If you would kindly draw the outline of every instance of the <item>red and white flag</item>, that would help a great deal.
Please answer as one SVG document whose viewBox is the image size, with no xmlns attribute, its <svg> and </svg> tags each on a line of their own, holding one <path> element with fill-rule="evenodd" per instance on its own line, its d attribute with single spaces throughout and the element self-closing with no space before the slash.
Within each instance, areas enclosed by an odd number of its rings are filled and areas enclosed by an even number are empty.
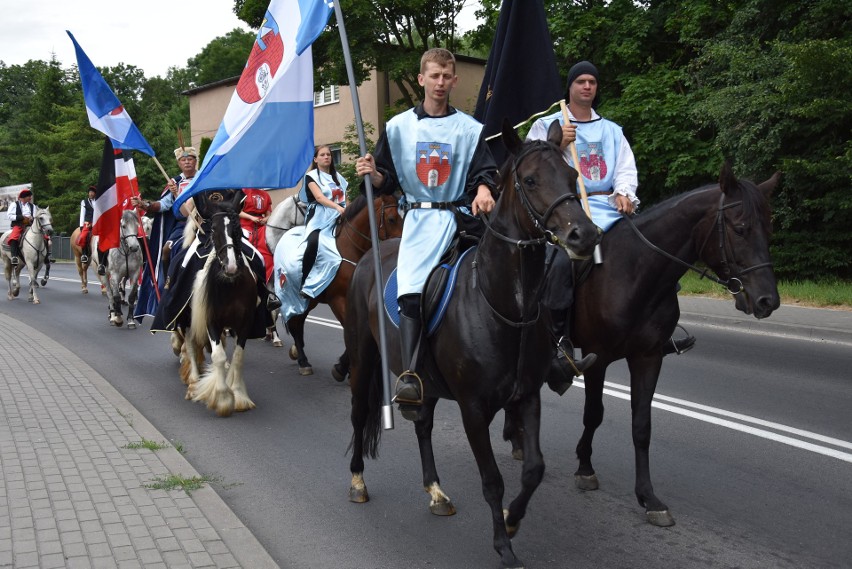
<svg viewBox="0 0 852 569">
<path fill-rule="evenodd" d="M 130 151 L 124 151 L 120 149 L 114 149 L 109 138 L 106 137 L 102 165 L 95 199 L 93 221 L 93 234 L 99 236 L 98 247 L 99 251 L 107 251 L 112 248 L 118 247 L 120 243 L 120 224 L 123 211 L 129 209 L 134 209 L 129 198 L 139 194 L 135 168 Z"/>
</svg>

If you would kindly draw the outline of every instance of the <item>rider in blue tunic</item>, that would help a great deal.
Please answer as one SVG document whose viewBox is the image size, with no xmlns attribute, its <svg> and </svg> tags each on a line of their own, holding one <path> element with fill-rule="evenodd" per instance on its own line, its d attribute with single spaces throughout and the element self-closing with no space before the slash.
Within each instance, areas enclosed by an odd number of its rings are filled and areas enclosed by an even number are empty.
<svg viewBox="0 0 852 569">
<path fill-rule="evenodd" d="M 582 176 L 587 192 L 592 221 L 606 233 L 624 215 L 632 215 L 640 203 L 636 193 L 638 186 L 638 174 L 632 150 L 619 125 L 600 116 L 595 109 L 599 101 L 598 86 L 598 68 L 588 61 L 580 61 L 569 70 L 565 99 L 567 103 L 570 122 L 566 125 L 561 111 L 538 119 L 530 129 L 527 138 L 533 140 L 546 140 L 548 128 L 553 121 L 559 121 L 563 129 L 562 149 L 564 158 Z M 570 310 L 573 304 L 573 280 L 571 264 L 567 254 L 562 254 L 554 247 L 550 247 L 548 253 L 555 268 L 550 271 L 558 280 L 549 282 L 549 290 L 545 292 L 545 303 L 550 307 L 554 333 L 560 340 L 560 348 L 548 379 L 551 388 L 561 394 L 569 387 L 575 370 L 560 359 L 565 354 L 574 354 L 570 343 Z M 692 347 L 696 339 L 689 337 L 678 340 L 672 339 L 665 353 L 682 353 Z M 595 358 L 590 354 L 572 366 L 580 372 L 592 365 Z M 575 141 L 580 168 L 574 164 L 568 146 Z"/>
<path fill-rule="evenodd" d="M 303 259 L 302 287 L 306 283 L 317 257 L 319 241 L 319 232 L 335 224 L 344 209 L 346 192 L 348 185 L 347 181 L 336 172 L 330 147 L 323 145 L 317 147 L 314 154 L 313 162 L 316 167 L 305 175 L 303 186 L 300 192 L 300 200 L 309 204 L 305 222 L 305 239 L 307 243 Z"/>
<path fill-rule="evenodd" d="M 474 215 L 491 212 L 495 202 L 492 194 L 496 164 L 482 136 L 482 124 L 449 105 L 449 95 L 458 81 L 453 54 L 444 49 L 436 48 L 423 53 L 418 82 L 424 89 L 424 98 L 421 104 L 392 118 L 377 145 L 375 156 L 369 154 L 356 160 L 356 171 L 359 176 L 370 175 L 373 185 L 383 193 L 391 193 L 399 189 L 405 194 L 406 212 L 398 255 L 397 275 L 400 312 L 400 334 L 403 372 L 397 380 L 394 402 L 412 405 L 422 404 L 422 387 L 415 369 L 414 353 L 422 333 L 420 310 L 421 296 L 427 277 L 450 246 L 458 230 L 454 210 L 458 208 Z"/>
</svg>

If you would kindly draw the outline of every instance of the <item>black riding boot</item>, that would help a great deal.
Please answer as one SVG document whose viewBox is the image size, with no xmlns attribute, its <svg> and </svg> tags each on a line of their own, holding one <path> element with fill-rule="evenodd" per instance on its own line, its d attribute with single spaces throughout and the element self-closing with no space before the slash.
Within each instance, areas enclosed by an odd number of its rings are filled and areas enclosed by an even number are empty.
<svg viewBox="0 0 852 569">
<path fill-rule="evenodd" d="M 403 371 L 397 379 L 395 391 L 394 402 L 407 405 L 422 405 L 422 382 L 416 372 L 415 351 L 420 340 L 422 327 L 420 317 L 413 318 L 400 313 L 400 339 L 402 363 L 401 364 Z"/>
<path fill-rule="evenodd" d="M 583 371 L 595 363 L 596 359 L 596 354 L 588 354 L 578 361 L 574 361 L 574 348 L 570 341 L 569 309 L 551 309 L 552 331 L 557 340 L 556 353 L 552 359 L 550 369 L 547 376 L 547 382 L 550 389 L 562 396 L 572 384 L 575 376 L 582 375 Z"/>
<path fill-rule="evenodd" d="M 19 240 L 9 240 L 8 244 L 10 248 L 11 256 L 11 264 L 15 266 L 19 264 L 20 250 Z"/>
<path fill-rule="evenodd" d="M 108 262 L 108 252 L 100 251 L 99 249 L 98 254 L 98 258 L 99 264 L 97 270 L 98 275 L 105 276 L 106 274 L 106 269 Z"/>
<path fill-rule="evenodd" d="M 301 286 L 304 287 L 306 281 L 315 263 L 318 252 L 319 230 L 315 230 L 308 234 L 306 248 L 303 256 L 302 267 L 302 279 Z M 304 291 L 300 291 L 303 296 L 309 296 Z"/>
<path fill-rule="evenodd" d="M 680 355 L 691 349 L 694 345 L 696 341 L 696 338 L 690 334 L 682 326 L 678 325 L 678 326 L 686 335 L 684 338 L 675 339 L 673 335 L 664 346 L 662 351 L 664 356 L 674 353 Z"/>
<path fill-rule="evenodd" d="M 89 257 L 91 254 L 90 245 L 88 243 L 81 248 L 81 255 L 80 260 L 81 264 L 89 264 Z"/>
<path fill-rule="evenodd" d="M 55 261 L 57 260 L 53 257 L 52 252 L 52 244 L 50 240 L 46 240 L 46 249 L 47 253 L 46 258 L 46 265 L 57 262 Z"/>
<path fill-rule="evenodd" d="M 269 312 L 272 312 L 277 309 L 281 307 L 282 303 L 275 293 L 271 291 L 264 285 L 262 285 L 263 290 L 266 294 L 266 307 Z"/>
</svg>

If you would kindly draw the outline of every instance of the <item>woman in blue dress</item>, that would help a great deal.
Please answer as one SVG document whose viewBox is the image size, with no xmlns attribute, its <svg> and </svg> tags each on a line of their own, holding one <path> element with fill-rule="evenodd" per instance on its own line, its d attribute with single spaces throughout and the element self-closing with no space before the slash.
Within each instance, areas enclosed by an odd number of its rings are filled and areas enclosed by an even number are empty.
<svg viewBox="0 0 852 569">
<path fill-rule="evenodd" d="M 302 287 L 306 281 L 316 261 L 320 231 L 335 224 L 345 205 L 346 190 L 348 186 L 347 181 L 336 172 L 330 147 L 322 145 L 316 148 L 313 159 L 314 168 L 306 174 L 302 190 L 302 200 L 308 203 L 305 232 L 307 244 L 303 258 Z"/>
</svg>

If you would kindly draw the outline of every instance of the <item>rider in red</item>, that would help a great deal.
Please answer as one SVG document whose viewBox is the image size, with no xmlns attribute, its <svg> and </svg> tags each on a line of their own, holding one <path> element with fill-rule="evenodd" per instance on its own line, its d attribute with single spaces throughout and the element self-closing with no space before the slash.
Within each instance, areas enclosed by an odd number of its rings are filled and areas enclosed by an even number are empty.
<svg viewBox="0 0 852 569">
<path fill-rule="evenodd" d="M 273 268 L 273 256 L 267 247 L 266 238 L 266 222 L 272 211 L 272 202 L 268 192 L 259 189 L 249 188 L 243 188 L 245 196 L 239 217 L 241 225 L 251 244 L 261 252 L 265 263 L 266 281 L 268 282 L 272 274 Z"/>
<path fill-rule="evenodd" d="M 85 264 L 89 262 L 91 235 L 92 237 L 92 225 L 94 213 L 94 203 L 97 190 L 95 186 L 89 186 L 87 197 L 81 200 L 80 218 L 79 220 L 80 234 L 78 238 L 77 244 L 81 249 L 81 263 Z"/>
<path fill-rule="evenodd" d="M 7 215 L 10 220 L 12 229 L 7 241 L 11 251 L 11 265 L 19 265 L 20 249 L 20 241 L 25 227 L 31 225 L 35 212 L 35 207 L 32 203 L 33 192 L 28 187 L 19 192 L 18 200 L 10 204 L 8 210 Z"/>
</svg>

